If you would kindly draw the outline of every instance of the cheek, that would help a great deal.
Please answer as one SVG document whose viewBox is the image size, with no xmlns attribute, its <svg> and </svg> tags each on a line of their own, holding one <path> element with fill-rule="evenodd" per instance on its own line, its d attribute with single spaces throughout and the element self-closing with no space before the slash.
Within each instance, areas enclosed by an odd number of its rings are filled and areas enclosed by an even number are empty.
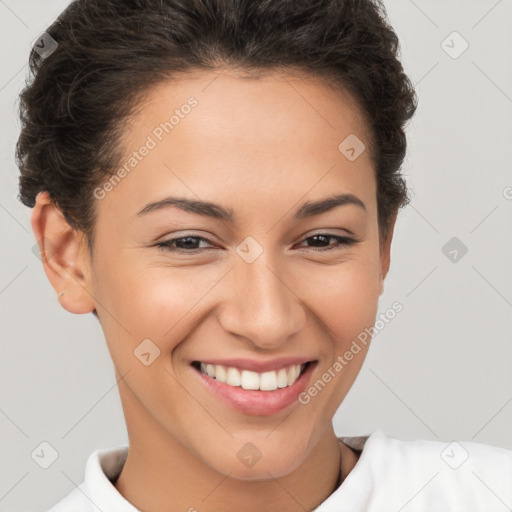
<svg viewBox="0 0 512 512">
<path fill-rule="evenodd" d="M 107 340 L 118 360 L 123 352 L 129 358 L 135 348 L 145 339 L 151 339 L 162 352 L 169 352 L 185 338 L 205 314 L 205 306 L 208 302 L 207 292 L 221 279 L 223 272 L 206 266 L 193 269 L 166 267 L 161 263 L 157 266 L 150 267 L 130 262 L 119 265 L 115 272 L 98 272 L 98 281 L 102 281 L 98 291 L 98 300 L 104 307 L 102 326 Z"/>
<path fill-rule="evenodd" d="M 308 307 L 314 314 L 328 340 L 325 346 L 325 364 L 316 378 L 325 384 L 314 385 L 305 392 L 311 393 L 310 399 L 320 411 L 320 422 L 327 422 L 334 415 L 355 381 L 366 357 L 371 340 L 371 328 L 374 324 L 377 312 L 380 288 L 378 274 L 372 261 L 362 259 L 354 260 L 335 267 L 325 268 L 320 272 L 308 274 L 308 287 L 302 291 L 308 298 Z M 324 385 L 327 391 L 323 392 Z"/>
<path fill-rule="evenodd" d="M 353 258 L 335 266 L 319 266 L 307 273 L 308 277 L 301 288 L 303 297 L 307 300 L 307 305 L 330 331 L 330 335 L 335 338 L 337 351 L 344 350 L 344 346 L 348 344 L 369 326 L 373 325 L 377 312 L 380 289 L 378 274 L 374 259 Z"/>
</svg>

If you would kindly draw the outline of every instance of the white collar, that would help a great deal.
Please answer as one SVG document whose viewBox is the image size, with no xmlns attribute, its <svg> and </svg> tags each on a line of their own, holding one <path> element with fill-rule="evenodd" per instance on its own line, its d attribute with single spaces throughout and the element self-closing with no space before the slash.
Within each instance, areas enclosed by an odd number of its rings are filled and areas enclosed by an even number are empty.
<svg viewBox="0 0 512 512">
<path fill-rule="evenodd" d="M 112 482 L 117 479 L 125 463 L 128 453 L 129 445 L 119 445 L 109 448 L 96 450 L 88 458 L 85 469 L 84 490 L 88 498 L 102 511 L 131 512 L 141 512 L 136 508 L 120 494 Z"/>
</svg>

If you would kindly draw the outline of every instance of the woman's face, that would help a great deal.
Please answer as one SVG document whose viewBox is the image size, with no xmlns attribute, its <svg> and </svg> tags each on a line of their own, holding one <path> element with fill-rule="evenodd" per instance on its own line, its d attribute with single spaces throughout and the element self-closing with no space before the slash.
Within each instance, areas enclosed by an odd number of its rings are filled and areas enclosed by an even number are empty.
<svg viewBox="0 0 512 512">
<path fill-rule="evenodd" d="M 165 444 L 178 443 L 201 462 L 222 473 L 244 479 L 276 477 L 290 473 L 332 429 L 331 420 L 354 381 L 366 355 L 367 344 L 339 371 L 333 369 L 338 356 L 342 357 L 361 332 L 374 325 L 382 282 L 388 268 L 389 244 L 379 251 L 376 182 L 368 150 L 362 150 L 354 136 L 367 145 L 366 129 L 349 99 L 321 84 L 273 73 L 253 80 L 228 71 L 220 75 L 199 71 L 178 81 L 158 85 L 124 129 L 125 172 L 96 193 L 97 220 L 94 259 L 83 268 L 90 305 L 96 308 L 117 373 L 120 393 L 132 445 L 165 452 Z M 192 362 L 217 363 L 237 369 L 289 369 L 287 358 L 300 362 L 315 361 L 293 386 L 269 390 L 244 390 L 202 375 Z M 304 209 L 304 205 L 347 193 L 360 200 L 329 208 Z M 170 197 L 218 205 L 190 208 L 177 204 L 158 207 L 147 206 Z M 306 391 L 327 372 L 335 376 L 312 397 Z M 288 377 L 288 371 L 264 376 L 269 388 Z M 245 457 L 262 457 L 255 465 L 239 463 Z M 338 244 L 336 235 L 356 240 L 350 244 Z M 180 238 L 166 248 L 156 245 Z M 227 375 L 236 380 L 236 371 L 228 370 Z"/>
</svg>

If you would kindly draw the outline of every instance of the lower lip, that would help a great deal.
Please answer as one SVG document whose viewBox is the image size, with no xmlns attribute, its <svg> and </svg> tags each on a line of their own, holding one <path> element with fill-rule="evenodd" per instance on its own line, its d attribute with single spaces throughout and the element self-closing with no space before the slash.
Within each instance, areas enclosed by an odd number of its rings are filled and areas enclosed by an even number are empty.
<svg viewBox="0 0 512 512">
<path fill-rule="evenodd" d="M 246 390 L 241 387 L 235 387 L 218 381 L 202 373 L 194 367 L 191 367 L 194 372 L 201 380 L 207 389 L 223 401 L 235 409 L 246 414 L 260 416 L 269 416 L 281 412 L 295 402 L 298 403 L 298 397 L 304 390 L 317 362 L 310 363 L 304 372 L 291 386 L 270 391 L 250 390 Z"/>
</svg>

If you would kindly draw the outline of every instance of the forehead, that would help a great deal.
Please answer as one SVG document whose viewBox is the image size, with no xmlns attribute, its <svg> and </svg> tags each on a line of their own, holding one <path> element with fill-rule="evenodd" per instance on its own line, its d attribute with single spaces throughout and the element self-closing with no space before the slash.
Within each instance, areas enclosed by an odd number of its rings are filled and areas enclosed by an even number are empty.
<svg viewBox="0 0 512 512">
<path fill-rule="evenodd" d="M 349 128 L 365 139 L 367 129 L 362 113 L 351 95 L 341 88 L 335 89 L 319 78 L 299 73 L 292 74 L 277 70 L 258 75 L 224 69 L 217 71 L 193 71 L 178 74 L 174 79 L 158 83 L 147 90 L 141 100 L 136 113 L 128 122 L 130 129 L 125 139 L 126 143 L 141 136 L 139 128 L 146 132 L 156 122 L 168 119 L 175 112 L 183 119 L 181 111 L 192 97 L 198 102 L 193 109 L 192 121 L 182 124 L 179 131 L 185 133 L 188 125 L 196 136 L 206 135 L 212 127 L 212 122 L 216 123 L 216 131 L 229 132 L 232 137 L 245 139 L 256 134 L 258 139 L 274 140 L 277 130 L 282 140 L 292 135 L 303 136 L 318 144 L 318 136 L 324 136 L 329 132 L 336 137 L 342 136 Z M 241 127 L 245 128 L 244 133 L 237 130 Z M 258 129 L 268 127 L 268 132 Z"/>
<path fill-rule="evenodd" d="M 102 209 L 115 199 L 128 198 L 126 214 L 133 215 L 147 202 L 169 194 L 219 201 L 236 210 L 233 199 L 240 197 L 250 198 L 257 195 L 260 208 L 264 207 L 266 197 L 272 203 L 279 199 L 290 206 L 311 192 L 311 197 L 344 192 L 366 196 L 365 204 L 375 195 L 373 172 L 369 151 L 365 151 L 354 161 L 349 161 L 339 148 L 340 143 L 354 135 L 368 147 L 369 142 L 361 113 L 348 94 L 332 89 L 319 80 L 281 73 L 267 73 L 259 77 L 224 71 L 187 73 L 175 79 L 162 82 L 148 90 L 133 116 L 126 122 L 122 142 L 125 153 L 124 177 L 101 204 Z M 144 145 L 152 149 L 142 151 Z"/>
</svg>

